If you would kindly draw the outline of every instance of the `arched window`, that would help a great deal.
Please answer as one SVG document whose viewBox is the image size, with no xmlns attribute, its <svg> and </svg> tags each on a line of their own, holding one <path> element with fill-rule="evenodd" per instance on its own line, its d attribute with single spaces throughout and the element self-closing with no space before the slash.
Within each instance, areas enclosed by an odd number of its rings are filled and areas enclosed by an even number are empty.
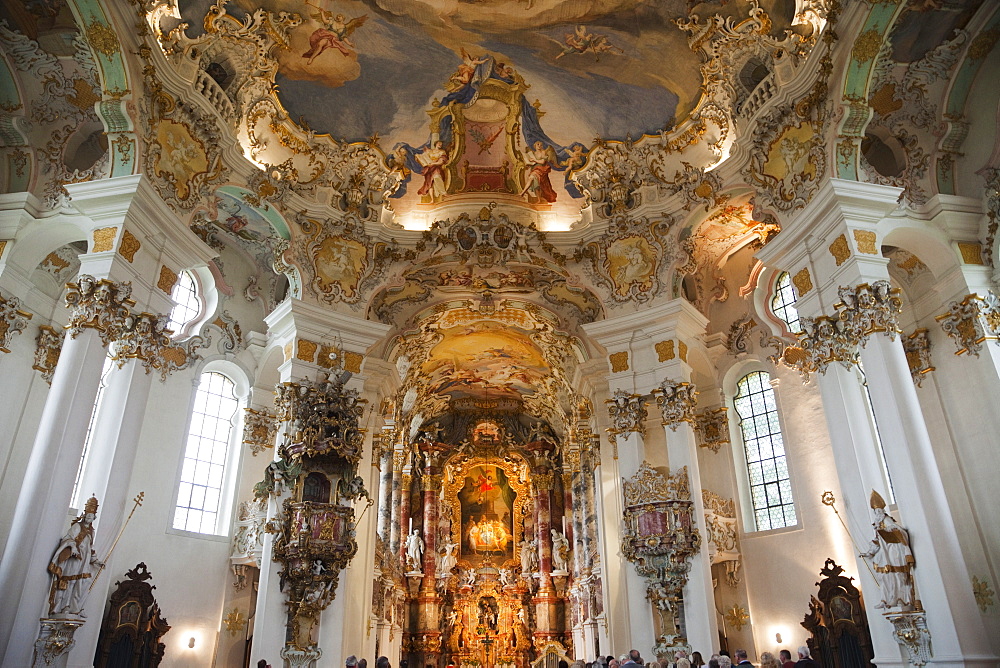
<svg viewBox="0 0 1000 668">
<path fill-rule="evenodd" d="M 874 406 L 863 366 L 860 361 L 855 368 L 859 383 L 863 389 L 869 421 L 879 460 L 881 474 L 887 495 L 887 502 L 891 505 L 895 504 L 894 492 L 881 437 L 874 410 Z"/>
<path fill-rule="evenodd" d="M 767 372 L 755 371 L 744 376 L 738 383 L 738 390 L 734 400 L 746 456 L 750 495 L 754 512 L 755 530 L 759 531 L 775 529 L 795 525 L 797 521 L 784 447 L 774 393 Z"/>
<path fill-rule="evenodd" d="M 174 529 L 199 533 L 218 534 L 222 523 L 220 518 L 227 464 L 233 439 L 239 401 L 234 394 L 235 384 L 225 375 L 211 370 L 201 374 L 194 401 L 172 525 Z"/>
<path fill-rule="evenodd" d="M 184 330 L 186 325 L 195 319 L 202 312 L 202 301 L 199 296 L 196 282 L 191 272 L 183 271 L 180 275 L 178 280 L 171 292 L 171 298 L 175 304 L 171 311 L 168 326 L 174 333 L 174 337 L 179 337 Z"/>
<path fill-rule="evenodd" d="M 73 507 L 78 509 L 83 507 L 85 500 L 90 492 L 80 492 L 79 485 L 91 448 L 94 435 L 93 431 L 102 402 L 109 375 L 112 369 L 113 361 L 109 351 L 109 355 L 105 358 L 94 404 L 88 424 L 85 440 L 71 498 Z"/>
<path fill-rule="evenodd" d="M 797 333 L 802 330 L 797 311 L 795 307 L 796 299 L 788 272 L 782 272 L 778 276 L 770 303 L 770 309 L 775 316 L 784 322 L 790 333 Z"/>
</svg>

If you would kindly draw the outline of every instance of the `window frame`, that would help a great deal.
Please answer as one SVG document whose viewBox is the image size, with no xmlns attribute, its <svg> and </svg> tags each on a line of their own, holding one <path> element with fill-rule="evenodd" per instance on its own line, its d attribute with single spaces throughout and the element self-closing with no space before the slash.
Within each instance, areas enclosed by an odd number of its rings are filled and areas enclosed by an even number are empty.
<svg viewBox="0 0 1000 668">
<path fill-rule="evenodd" d="M 208 322 L 218 309 L 219 305 L 219 295 L 212 270 L 205 266 L 184 269 L 177 275 L 188 274 L 191 278 L 195 287 L 196 296 L 199 303 L 200 309 L 194 316 L 175 331 L 170 337 L 174 340 L 184 340 L 194 335 Z M 173 300 L 173 288 L 170 295 L 171 302 L 177 304 Z"/>
<path fill-rule="evenodd" d="M 172 328 L 175 324 L 179 325 L 173 330 L 172 338 L 177 339 L 183 338 L 189 333 L 192 324 L 200 320 L 205 310 L 206 303 L 202 296 L 203 290 L 196 274 L 192 271 L 184 270 L 179 273 L 177 281 L 171 290 L 170 297 L 173 305 L 168 316 L 168 328 Z M 190 278 L 195 304 L 194 313 L 182 323 L 173 323 L 174 312 L 184 304 L 187 308 L 191 307 L 176 300 L 177 291 L 183 285 L 185 277 Z"/>
<path fill-rule="evenodd" d="M 730 439 L 736 472 L 736 483 L 744 535 L 751 537 L 798 530 L 802 530 L 802 516 L 796 500 L 801 497 L 796 488 L 798 476 L 794 474 L 793 465 L 786 436 L 787 431 L 781 408 L 781 401 L 775 386 L 775 370 L 757 360 L 748 360 L 730 368 L 726 375 L 725 392 L 729 418 Z M 742 428 L 740 424 L 741 418 L 736 408 L 736 396 L 739 391 L 739 384 L 746 376 L 756 372 L 762 372 L 768 376 L 775 399 L 775 411 L 783 442 L 791 496 L 791 504 L 795 513 L 795 523 L 781 527 L 768 529 L 758 529 L 756 511 L 751 492 L 750 474 Z"/>
<path fill-rule="evenodd" d="M 92 453 L 93 441 L 102 403 L 112 374 L 116 367 L 110 347 L 106 351 L 106 355 L 102 368 L 101 376 L 99 380 L 98 387 L 85 435 L 84 446 L 81 455 L 74 483 L 70 507 L 75 510 L 82 508 L 89 492 L 82 492 L 80 486 L 83 481 L 88 461 Z"/>
<path fill-rule="evenodd" d="M 191 381 L 191 389 L 183 432 L 180 436 L 177 465 L 167 520 L 165 533 L 221 542 L 229 541 L 236 509 L 235 501 L 242 457 L 241 447 L 245 410 L 250 389 L 249 376 L 240 365 L 225 359 L 214 359 L 202 364 Z M 233 395 L 237 403 L 232 419 L 227 454 L 225 461 L 214 533 L 205 533 L 183 529 L 178 529 L 173 526 L 180 489 L 198 390 L 204 376 L 210 373 L 220 373 L 233 383 Z"/>
<path fill-rule="evenodd" d="M 786 336 L 797 337 L 797 334 L 803 331 L 801 321 L 801 317 L 796 306 L 798 299 L 794 285 L 791 280 L 791 274 L 786 271 L 775 271 L 769 283 L 769 288 L 764 306 L 767 314 L 772 318 L 778 322 L 782 335 Z M 793 330 L 790 324 L 777 313 L 774 307 L 774 303 L 779 294 L 779 286 L 783 276 L 787 276 L 792 294 L 794 298 L 790 304 L 782 305 L 786 309 L 790 307 L 794 309 L 796 314 L 796 321 L 799 326 L 799 330 Z"/>
</svg>

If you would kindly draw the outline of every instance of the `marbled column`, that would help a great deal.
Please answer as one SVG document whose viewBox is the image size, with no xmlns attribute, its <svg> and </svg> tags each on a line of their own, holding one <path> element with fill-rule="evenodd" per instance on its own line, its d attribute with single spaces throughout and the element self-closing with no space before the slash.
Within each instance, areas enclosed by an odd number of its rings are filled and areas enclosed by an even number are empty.
<svg viewBox="0 0 1000 668">
<path fill-rule="evenodd" d="M 571 501 L 567 503 L 566 509 L 570 514 L 573 537 L 573 553 L 574 575 L 578 578 L 584 575 L 587 567 L 583 545 L 585 510 L 583 497 L 582 478 L 581 472 L 578 467 L 570 476 Z"/>
<path fill-rule="evenodd" d="M 572 517 L 573 511 L 573 476 L 568 472 L 562 472 L 562 479 L 563 503 L 563 515 L 566 519 L 566 525 L 565 534 L 571 547 L 574 545 L 574 540 L 577 535 Z"/>
<path fill-rule="evenodd" d="M 398 529 L 400 538 L 399 538 L 397 547 L 400 560 L 406 571 L 406 543 L 405 536 L 409 536 L 409 524 L 411 516 L 411 508 L 410 510 L 411 497 L 412 475 L 408 473 L 402 473 L 400 487 L 399 524 Z"/>
<path fill-rule="evenodd" d="M 549 471 L 542 473 L 536 473 L 534 477 L 536 514 L 535 518 L 536 538 L 538 542 L 540 571 L 539 588 L 534 598 L 536 626 L 534 633 L 536 648 L 551 640 L 561 640 L 562 633 L 559 628 L 558 599 L 552 584 L 551 498 L 554 476 L 554 472 Z"/>
<path fill-rule="evenodd" d="M 535 482 L 535 517 L 536 539 L 538 543 L 540 572 L 540 589 L 544 590 L 551 589 L 552 555 L 551 532 L 551 488 L 553 474 L 549 473 L 542 475 L 537 475 Z"/>
<path fill-rule="evenodd" d="M 595 474 L 591 465 L 590 457 L 585 457 L 583 463 L 583 469 L 581 473 L 584 503 L 583 504 L 583 519 L 584 529 L 582 533 L 584 557 L 587 569 L 589 570 L 594 566 L 590 562 L 590 556 L 598 542 L 598 524 L 597 520 L 598 514 L 595 496 Z"/>
<path fill-rule="evenodd" d="M 392 457 L 392 467 L 391 512 L 389 543 L 388 550 L 390 554 L 397 555 L 400 553 L 400 542 L 401 526 L 400 522 L 403 458 L 400 453 L 394 453 Z"/>
<path fill-rule="evenodd" d="M 424 576 L 423 589 L 434 589 L 437 550 L 436 546 L 438 519 L 438 504 L 441 481 L 441 476 L 435 473 L 433 467 L 429 465 L 425 468 L 422 480 L 423 504 L 423 536 L 425 547 L 423 558 L 423 568 Z"/>
<path fill-rule="evenodd" d="M 391 447 L 384 445 L 384 449 L 379 460 L 379 513 L 377 529 L 378 536 L 383 544 L 383 549 L 389 551 L 393 510 L 392 498 L 393 494 L 393 455 Z"/>
<path fill-rule="evenodd" d="M 420 666 L 438 665 L 440 657 L 440 641 L 441 633 L 439 629 L 440 604 L 435 585 L 436 561 L 437 549 L 436 545 L 439 508 L 439 495 L 442 482 L 442 478 L 429 459 L 422 478 L 423 506 L 423 535 L 425 546 L 423 557 L 423 578 L 418 599 L 418 623 L 422 644 L 420 651 Z"/>
</svg>

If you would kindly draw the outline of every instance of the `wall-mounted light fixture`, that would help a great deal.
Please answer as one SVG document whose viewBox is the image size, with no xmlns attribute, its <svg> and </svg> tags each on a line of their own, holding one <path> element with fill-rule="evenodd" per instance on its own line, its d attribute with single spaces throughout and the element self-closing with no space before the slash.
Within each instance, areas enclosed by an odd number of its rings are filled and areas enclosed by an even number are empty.
<svg viewBox="0 0 1000 668">
<path fill-rule="evenodd" d="M 188 642 L 188 647 L 190 648 L 194 648 L 196 643 L 196 641 L 195 637 L 191 637 Z"/>
<path fill-rule="evenodd" d="M 779 632 L 775 634 L 775 639 L 778 644 L 782 644 L 782 636 L 780 632 Z"/>
</svg>

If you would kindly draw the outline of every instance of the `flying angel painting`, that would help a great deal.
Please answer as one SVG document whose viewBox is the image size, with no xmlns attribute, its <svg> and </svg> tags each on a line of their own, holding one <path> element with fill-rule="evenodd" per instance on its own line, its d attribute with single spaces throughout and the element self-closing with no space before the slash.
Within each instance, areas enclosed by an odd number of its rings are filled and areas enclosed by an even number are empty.
<svg viewBox="0 0 1000 668">
<path fill-rule="evenodd" d="M 583 54 L 589 52 L 594 54 L 599 63 L 601 54 L 607 54 L 624 55 L 624 50 L 610 43 L 606 35 L 589 32 L 585 25 L 578 25 L 572 33 L 567 33 L 563 42 L 559 43 L 563 50 L 557 55 L 556 59 L 572 54 Z"/>
<path fill-rule="evenodd" d="M 310 64 L 325 51 L 330 48 L 337 48 L 345 57 L 351 55 L 347 48 L 356 49 L 355 45 L 348 39 L 352 33 L 366 22 L 368 14 L 347 21 L 343 14 L 335 14 L 322 8 L 316 7 L 318 11 L 311 14 L 312 18 L 324 26 L 315 30 L 309 37 L 310 48 L 301 57 L 309 59 L 307 64 Z"/>
</svg>

